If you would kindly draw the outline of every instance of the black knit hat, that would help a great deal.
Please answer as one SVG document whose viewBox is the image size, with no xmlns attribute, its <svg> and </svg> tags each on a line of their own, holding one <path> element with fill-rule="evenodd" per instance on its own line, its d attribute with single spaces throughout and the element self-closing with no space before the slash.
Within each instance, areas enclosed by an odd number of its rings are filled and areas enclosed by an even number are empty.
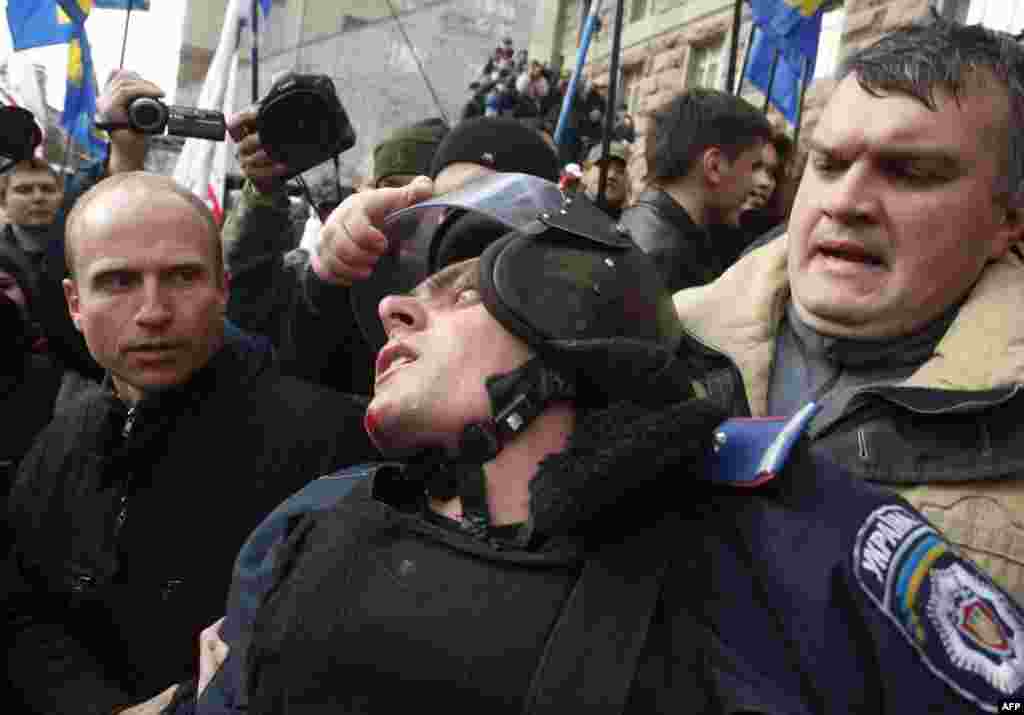
<svg viewBox="0 0 1024 715">
<path fill-rule="evenodd" d="M 525 126 L 515 119 L 494 117 L 481 117 L 460 122 L 447 136 L 435 154 L 431 166 L 430 175 L 433 179 L 448 165 L 457 162 L 467 162 L 481 165 L 499 172 L 524 173 L 557 182 L 559 175 L 559 163 L 555 152 L 536 131 Z"/>
<path fill-rule="evenodd" d="M 398 174 L 425 175 L 429 172 L 432 160 L 448 131 L 447 126 L 440 121 L 427 120 L 397 130 L 374 148 L 374 183 L 376 184 L 386 177 Z"/>
</svg>

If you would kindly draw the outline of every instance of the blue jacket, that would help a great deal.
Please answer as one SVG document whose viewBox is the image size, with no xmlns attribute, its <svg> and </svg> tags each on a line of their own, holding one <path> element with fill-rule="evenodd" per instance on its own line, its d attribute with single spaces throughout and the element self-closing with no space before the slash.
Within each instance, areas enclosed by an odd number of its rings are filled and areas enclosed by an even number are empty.
<svg viewBox="0 0 1024 715">
<path fill-rule="evenodd" d="M 716 450 L 700 483 L 677 468 L 673 486 L 680 519 L 666 519 L 642 537 L 649 552 L 652 534 L 665 558 L 650 619 L 637 629 L 639 645 L 620 707 L 608 708 L 606 681 L 622 674 L 591 651 L 586 629 L 569 644 L 571 662 L 587 651 L 596 667 L 572 667 L 561 673 L 550 642 L 526 698 L 524 712 L 565 711 L 565 707 L 631 712 L 897 713 L 997 711 L 1003 701 L 1024 696 L 1024 613 L 969 561 L 963 560 L 932 526 L 901 499 L 857 480 L 800 448 L 792 451 L 812 410 L 789 421 L 731 420 L 716 429 Z M 259 654 L 250 652 L 248 638 L 256 618 L 276 620 L 282 634 L 293 633 L 287 614 L 320 606 L 290 591 L 274 569 L 275 558 L 295 561 L 295 551 L 343 540 L 345 527 L 377 500 L 378 483 L 390 473 L 380 465 L 367 465 L 315 481 L 283 504 L 252 535 L 239 556 L 222 635 L 233 650 L 196 710 L 201 714 L 277 711 L 284 702 L 248 704 L 245 692 L 254 656 L 264 681 L 283 678 L 292 693 L 323 704 L 323 712 L 342 712 L 346 692 L 381 703 L 396 695 L 372 688 L 375 659 L 386 657 L 393 671 L 405 657 L 421 664 L 414 634 L 409 635 L 409 653 L 373 653 L 373 632 L 360 636 L 355 622 L 344 642 L 315 643 L 340 663 L 335 683 L 303 681 L 302 675 L 322 652 L 303 648 L 265 628 Z M 580 607 L 575 589 L 548 640 L 573 629 L 572 611 L 582 609 L 589 631 L 615 633 L 637 604 L 629 599 L 604 604 L 596 592 Z M 500 712 L 483 687 L 472 694 L 455 689 L 450 704 L 460 711 L 474 705 Z M 330 592 L 330 609 L 358 622 L 345 597 L 324 580 L 322 590 Z M 457 559 L 461 535 L 454 531 L 441 550 Z M 317 580 L 323 573 L 297 566 L 288 578 Z M 495 573 L 517 556 L 494 554 Z M 323 634 L 344 631 L 344 623 L 323 623 Z M 305 533 L 293 543 L 285 540 L 301 522 Z M 332 694 L 321 701 L 308 695 L 319 688 Z M 486 684 L 486 672 L 460 676 Z M 462 545 L 479 562 L 480 547 Z M 291 670 L 275 672 L 275 662 Z M 687 493 L 678 489 L 687 477 Z"/>
</svg>

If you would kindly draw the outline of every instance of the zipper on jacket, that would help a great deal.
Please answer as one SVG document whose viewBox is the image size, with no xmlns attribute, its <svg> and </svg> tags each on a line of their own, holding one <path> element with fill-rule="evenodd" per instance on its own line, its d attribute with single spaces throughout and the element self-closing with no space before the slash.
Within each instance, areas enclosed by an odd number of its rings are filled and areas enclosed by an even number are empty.
<svg viewBox="0 0 1024 715">
<path fill-rule="evenodd" d="M 116 518 L 115 539 L 119 534 L 126 520 L 128 504 L 128 489 L 131 476 L 129 473 L 122 481 L 120 490 L 118 514 Z M 127 440 L 130 436 L 133 430 L 138 417 L 138 406 L 132 406 L 129 410 L 121 432 L 122 439 Z"/>
<path fill-rule="evenodd" d="M 129 410 L 121 432 L 122 438 L 127 438 L 130 434 L 134 426 L 138 413 L 138 407 L 133 405 Z"/>
</svg>

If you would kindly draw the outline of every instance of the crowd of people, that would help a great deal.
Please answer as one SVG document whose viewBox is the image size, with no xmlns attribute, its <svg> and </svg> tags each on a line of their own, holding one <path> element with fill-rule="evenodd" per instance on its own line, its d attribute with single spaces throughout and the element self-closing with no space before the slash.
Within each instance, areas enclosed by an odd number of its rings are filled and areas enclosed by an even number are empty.
<svg viewBox="0 0 1024 715">
<path fill-rule="evenodd" d="M 517 93 L 512 111 L 490 107 L 451 126 L 429 117 L 397 130 L 375 147 L 373 177 L 303 238 L 291 215 L 284 166 L 266 154 L 253 109 L 228 119 L 245 184 L 223 227 L 190 191 L 142 169 L 146 140 L 128 127 L 112 130 L 110 156 L 66 187 L 45 162 L 23 161 L 2 177 L 0 197 L 9 222 L 0 236 L 0 392 L 8 417 L 0 457 L 7 495 L 2 584 L 7 662 L 2 700 L 10 713 L 194 714 L 391 712 L 421 703 L 491 712 L 902 713 L 997 712 L 1024 699 L 1024 460 L 1020 303 L 1024 298 L 1024 50 L 1009 36 L 934 18 L 904 27 L 849 55 L 814 131 L 798 191 L 788 185 L 796 147 L 745 100 L 716 90 L 685 90 L 655 115 L 645 140 L 646 188 L 630 195 L 631 138 L 584 141 L 568 155 L 553 145 L 539 108 L 559 87 L 546 68 L 504 42 L 484 68 L 489 94 Z M 115 125 L 134 96 L 160 96 L 159 87 L 126 72 L 104 88 L 99 110 Z"/>
</svg>

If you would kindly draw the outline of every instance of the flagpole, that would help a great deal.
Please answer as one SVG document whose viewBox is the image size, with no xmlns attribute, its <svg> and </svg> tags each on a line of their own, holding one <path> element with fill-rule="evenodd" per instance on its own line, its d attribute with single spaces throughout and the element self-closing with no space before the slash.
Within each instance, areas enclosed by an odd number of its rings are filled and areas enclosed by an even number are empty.
<svg viewBox="0 0 1024 715">
<path fill-rule="evenodd" d="M 555 145 L 561 146 L 569 115 L 575 97 L 577 85 L 585 63 L 592 35 L 597 23 L 598 15 L 602 0 L 592 0 L 591 6 L 585 22 L 577 54 L 576 64 L 568 85 L 561 110 L 554 137 Z"/>
<path fill-rule="evenodd" d="M 746 77 L 752 50 L 756 35 L 756 31 L 757 27 L 756 23 L 752 23 L 745 50 L 739 81 L 734 88 L 734 94 L 739 97 L 742 93 L 743 83 Z"/>
<path fill-rule="evenodd" d="M 799 138 L 800 134 L 806 89 L 808 82 L 807 74 L 809 61 L 806 55 L 802 55 L 799 96 L 794 131 L 794 148 L 799 152 Z"/>
<path fill-rule="evenodd" d="M 129 31 L 129 24 L 134 2 L 133 0 L 129 0 L 127 6 L 127 10 L 123 36 L 123 38 L 119 68 L 122 69 L 124 68 L 125 57 Z"/>
<path fill-rule="evenodd" d="M 743 0 L 735 0 L 733 12 L 731 39 L 729 61 L 726 82 L 727 91 L 732 91 L 734 86 L 738 49 L 738 40 L 741 27 L 742 7 Z"/>
<path fill-rule="evenodd" d="M 616 111 L 619 60 L 624 10 L 624 0 L 617 0 L 613 31 L 609 75 L 609 85 L 606 109 L 604 121 L 603 144 L 600 164 L 598 190 L 596 200 L 597 206 L 604 207 L 607 184 L 608 158 Z"/>
<path fill-rule="evenodd" d="M 780 52 L 777 47 L 774 50 L 772 62 L 770 66 L 768 83 L 765 91 L 765 95 L 762 113 L 767 115 L 769 108 L 770 100 L 780 56 Z"/>
<path fill-rule="evenodd" d="M 259 0 L 251 0 L 252 41 L 251 55 L 252 75 L 252 102 L 255 104 L 259 99 L 259 42 L 258 38 L 259 28 L 259 17 L 258 4 Z"/>
</svg>

